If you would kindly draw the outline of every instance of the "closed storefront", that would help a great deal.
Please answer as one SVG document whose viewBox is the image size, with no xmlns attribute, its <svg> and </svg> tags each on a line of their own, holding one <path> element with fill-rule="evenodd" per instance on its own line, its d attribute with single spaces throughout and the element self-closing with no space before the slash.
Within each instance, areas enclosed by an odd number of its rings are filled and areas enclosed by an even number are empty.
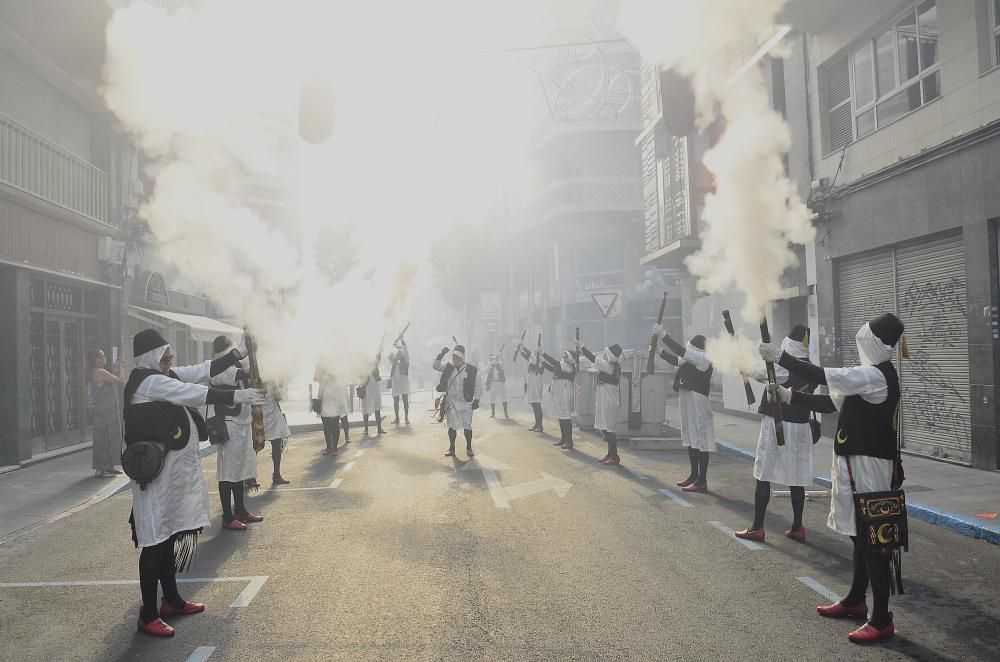
<svg viewBox="0 0 1000 662">
<path fill-rule="evenodd" d="M 858 360 L 854 339 L 857 329 L 870 318 L 885 311 L 895 312 L 905 323 L 910 359 L 895 359 L 900 375 L 903 394 L 901 413 L 903 444 L 907 451 L 967 464 L 972 462 L 968 333 L 968 308 L 966 302 L 966 268 L 961 233 L 951 233 L 897 246 L 893 248 L 839 260 L 837 264 L 838 301 L 838 338 L 843 365 L 856 364 Z"/>
</svg>

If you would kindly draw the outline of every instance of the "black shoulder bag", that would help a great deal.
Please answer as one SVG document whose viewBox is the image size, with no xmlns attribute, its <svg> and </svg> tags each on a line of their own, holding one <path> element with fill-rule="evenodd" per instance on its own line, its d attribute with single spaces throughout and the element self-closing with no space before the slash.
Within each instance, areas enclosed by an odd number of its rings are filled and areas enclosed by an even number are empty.
<svg viewBox="0 0 1000 662">
<path fill-rule="evenodd" d="M 895 581 L 890 581 L 890 592 L 904 594 L 901 576 L 901 551 L 908 551 L 908 530 L 905 494 L 903 490 L 898 488 L 887 491 L 859 493 L 857 491 L 849 457 L 844 457 L 847 463 L 855 509 L 857 533 L 858 539 L 866 553 L 874 555 L 888 555 L 890 559 L 892 577 Z"/>
</svg>

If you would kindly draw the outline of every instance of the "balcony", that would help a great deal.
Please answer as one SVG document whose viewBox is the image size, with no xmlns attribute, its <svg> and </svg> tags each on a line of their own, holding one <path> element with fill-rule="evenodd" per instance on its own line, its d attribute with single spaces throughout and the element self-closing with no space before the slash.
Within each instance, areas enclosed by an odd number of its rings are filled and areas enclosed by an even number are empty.
<svg viewBox="0 0 1000 662">
<path fill-rule="evenodd" d="M 568 214 L 614 212 L 642 212 L 642 203 L 639 177 L 617 176 L 594 176 L 592 177 L 579 177 L 555 181 L 541 192 L 534 201 L 534 209 L 539 220 L 543 222 L 560 215 Z"/>
<path fill-rule="evenodd" d="M 73 213 L 103 224 L 110 224 L 108 204 L 108 175 L 97 167 L 61 148 L 0 114 L 0 183 Z"/>
</svg>

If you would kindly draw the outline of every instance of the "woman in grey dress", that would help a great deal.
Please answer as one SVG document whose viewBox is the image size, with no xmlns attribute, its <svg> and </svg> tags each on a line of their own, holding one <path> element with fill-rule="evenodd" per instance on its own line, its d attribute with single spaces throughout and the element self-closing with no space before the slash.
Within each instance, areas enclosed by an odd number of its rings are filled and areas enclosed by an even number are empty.
<svg viewBox="0 0 1000 662">
<path fill-rule="evenodd" d="M 112 368 L 112 372 L 106 369 L 107 359 L 103 351 L 99 349 L 90 349 L 87 354 L 88 364 L 90 372 L 88 386 L 90 404 L 93 412 L 93 466 L 96 476 L 115 475 L 123 473 L 116 466 L 122 447 L 122 427 L 120 395 L 117 385 L 124 384 L 124 370 L 121 356 Z"/>
</svg>

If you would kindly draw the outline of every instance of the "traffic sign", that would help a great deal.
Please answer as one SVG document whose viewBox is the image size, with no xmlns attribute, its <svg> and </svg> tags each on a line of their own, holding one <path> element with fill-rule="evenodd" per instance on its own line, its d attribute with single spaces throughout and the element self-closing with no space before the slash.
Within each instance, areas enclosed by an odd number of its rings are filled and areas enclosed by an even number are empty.
<svg viewBox="0 0 1000 662">
<path fill-rule="evenodd" d="M 599 292 L 597 293 L 592 293 L 591 297 L 599 309 L 603 318 L 607 319 L 615 308 L 615 304 L 618 302 L 619 296 L 618 292 Z"/>
<path fill-rule="evenodd" d="M 485 331 L 492 334 L 498 332 L 499 326 L 498 322 L 494 320 L 488 320 L 485 324 Z"/>
<path fill-rule="evenodd" d="M 501 319 L 501 297 L 500 293 L 481 293 L 481 320 L 497 320 Z"/>
</svg>

